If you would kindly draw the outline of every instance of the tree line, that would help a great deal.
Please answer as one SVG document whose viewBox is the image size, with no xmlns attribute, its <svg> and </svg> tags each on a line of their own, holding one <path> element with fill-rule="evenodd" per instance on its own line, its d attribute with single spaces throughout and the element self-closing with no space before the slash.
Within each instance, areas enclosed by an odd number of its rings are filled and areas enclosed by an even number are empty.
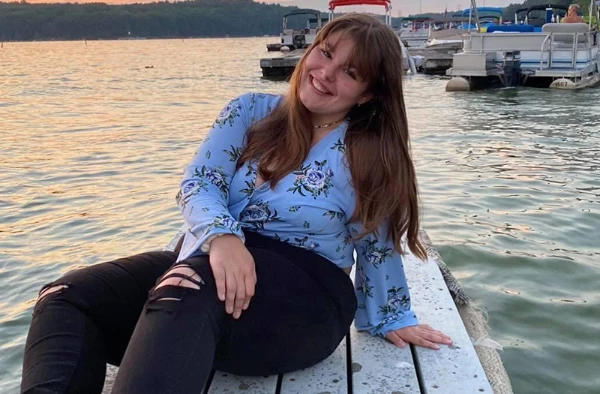
<svg viewBox="0 0 600 394">
<path fill-rule="evenodd" d="M 0 3 L 0 41 L 49 40 L 114 39 L 127 37 L 162 38 L 193 37 L 258 36 L 279 34 L 283 15 L 297 7 L 285 7 L 274 4 L 263 4 L 247 0 L 195 0 L 180 2 L 159 2 L 147 4 L 109 5 L 102 3 L 72 4 L 31 4 L 24 2 Z"/>
</svg>

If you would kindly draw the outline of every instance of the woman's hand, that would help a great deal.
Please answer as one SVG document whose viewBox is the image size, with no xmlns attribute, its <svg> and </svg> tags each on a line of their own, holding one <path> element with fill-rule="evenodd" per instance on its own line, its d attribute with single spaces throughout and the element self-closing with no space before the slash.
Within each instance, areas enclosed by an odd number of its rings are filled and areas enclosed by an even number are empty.
<svg viewBox="0 0 600 394">
<path fill-rule="evenodd" d="M 256 281 L 255 263 L 253 257 L 247 249 L 240 238 L 234 235 L 223 235 L 212 240 L 210 246 L 209 259 L 216 283 L 217 293 L 220 300 L 225 302 L 225 306 L 227 314 L 232 314 L 235 319 L 239 318 L 242 311 L 247 309 L 251 298 L 254 294 Z"/>
<path fill-rule="evenodd" d="M 452 340 L 448 336 L 439 331 L 435 330 L 428 325 L 422 323 L 421 325 L 411 326 L 396 330 L 391 331 L 384 337 L 399 347 L 404 348 L 408 342 L 418 346 L 439 350 L 438 344 L 452 345 Z"/>
</svg>

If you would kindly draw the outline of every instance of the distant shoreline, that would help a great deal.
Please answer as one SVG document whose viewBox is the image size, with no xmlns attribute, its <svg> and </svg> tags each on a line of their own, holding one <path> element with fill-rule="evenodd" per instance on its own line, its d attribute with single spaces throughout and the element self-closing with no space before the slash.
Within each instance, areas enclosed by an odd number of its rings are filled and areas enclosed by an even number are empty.
<svg viewBox="0 0 600 394">
<path fill-rule="evenodd" d="M 145 41 L 168 40 L 180 40 L 203 39 L 215 39 L 238 38 L 264 38 L 269 39 L 269 38 L 277 40 L 279 38 L 276 34 L 272 36 L 233 36 L 195 37 L 157 37 L 147 38 L 143 37 L 135 38 L 102 38 L 80 39 L 46 39 L 24 40 L 0 40 L 0 43 L 24 43 L 47 42 L 75 42 L 88 41 L 92 42 L 99 41 Z"/>
</svg>

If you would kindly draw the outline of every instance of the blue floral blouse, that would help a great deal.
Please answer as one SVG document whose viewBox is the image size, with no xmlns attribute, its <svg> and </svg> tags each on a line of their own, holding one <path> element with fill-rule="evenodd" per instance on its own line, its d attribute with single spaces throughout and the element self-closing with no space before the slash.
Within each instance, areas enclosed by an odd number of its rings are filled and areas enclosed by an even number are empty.
<svg viewBox="0 0 600 394">
<path fill-rule="evenodd" d="M 250 230 L 320 254 L 341 268 L 351 267 L 354 263 L 353 251 L 356 251 L 357 261 L 355 284 L 358 306 L 355 322 L 356 329 L 369 331 L 373 335 L 383 336 L 389 331 L 417 324 L 417 319 L 410 307 L 410 299 L 401 255 L 394 250 L 391 240 L 386 240 L 387 230 L 384 223 L 380 228 L 377 235 L 371 234 L 353 242 L 353 235 L 360 233 L 360 223 L 347 223 L 355 208 L 354 191 L 349 170 L 342 160 L 345 152 L 344 139 L 347 124 L 343 123 L 315 144 L 300 167 L 286 176 L 271 190 L 269 181 L 255 188 L 257 162 L 246 162 L 236 171 L 236 163 L 246 142 L 246 132 L 251 124 L 264 117 L 278 104 L 281 96 L 252 93 L 233 99 L 221 112 L 191 162 L 186 168 L 177 201 L 188 227 L 178 260 L 208 252 L 209 240 L 220 234 L 234 234 L 244 239 L 242 229 Z"/>
</svg>

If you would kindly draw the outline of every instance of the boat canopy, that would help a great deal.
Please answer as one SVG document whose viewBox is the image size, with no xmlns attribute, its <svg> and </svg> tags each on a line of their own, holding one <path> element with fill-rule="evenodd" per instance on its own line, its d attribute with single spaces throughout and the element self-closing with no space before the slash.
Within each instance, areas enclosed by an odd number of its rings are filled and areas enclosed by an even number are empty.
<svg viewBox="0 0 600 394">
<path fill-rule="evenodd" d="M 560 4 L 551 4 L 547 5 L 540 5 L 532 6 L 528 8 L 524 9 L 528 12 L 539 10 L 544 11 L 549 8 L 554 9 L 567 11 L 569 6 Z M 521 10 L 517 10 L 517 13 L 523 10 L 523 9 L 519 9 Z"/>
<path fill-rule="evenodd" d="M 563 17 L 566 13 L 568 9 L 568 5 L 556 4 L 550 4 L 546 5 L 537 5 L 525 8 L 520 8 L 515 11 L 515 23 L 518 24 L 519 22 L 519 14 L 525 13 L 525 17 L 523 21 L 528 24 L 532 24 L 540 28 L 543 24 L 548 22 L 549 15 L 545 15 L 542 17 L 538 17 L 532 18 L 531 14 L 536 11 L 547 12 L 548 9 L 552 10 L 552 14 L 549 16 L 556 15 L 559 17 Z M 555 12 L 555 10 L 563 11 L 565 12 Z"/>
<path fill-rule="evenodd" d="M 364 5 L 377 5 L 386 7 L 386 11 L 389 11 L 391 8 L 391 0 L 329 0 L 329 9 L 332 13 L 335 8 L 341 6 Z"/>
<path fill-rule="evenodd" d="M 321 11 L 313 9 L 298 9 L 293 11 L 292 11 L 284 15 L 284 18 L 286 18 L 293 15 L 304 15 L 308 14 L 311 15 L 315 15 L 317 19 L 321 15 Z"/>
<path fill-rule="evenodd" d="M 568 6 L 559 4 L 551 4 L 547 5 L 539 5 L 523 8 L 518 9 L 515 11 L 515 15 L 521 14 L 522 13 L 526 13 L 527 17 L 531 12 L 536 11 L 545 11 L 548 9 L 552 9 L 561 10 L 566 12 L 568 10 Z"/>
<path fill-rule="evenodd" d="M 500 16 L 503 15 L 503 9 L 498 7 L 477 7 L 477 12 L 480 14 L 491 14 L 495 15 L 499 14 Z M 463 9 L 462 16 L 468 16 L 472 12 L 472 8 L 468 8 L 464 10 Z"/>
<path fill-rule="evenodd" d="M 384 6 L 386 11 L 385 18 L 385 23 L 390 27 L 392 23 L 392 17 L 391 13 L 392 7 L 391 0 L 329 0 L 329 13 L 330 19 L 333 19 L 333 14 L 336 7 L 342 6 L 365 5 L 371 5 Z"/>
</svg>

